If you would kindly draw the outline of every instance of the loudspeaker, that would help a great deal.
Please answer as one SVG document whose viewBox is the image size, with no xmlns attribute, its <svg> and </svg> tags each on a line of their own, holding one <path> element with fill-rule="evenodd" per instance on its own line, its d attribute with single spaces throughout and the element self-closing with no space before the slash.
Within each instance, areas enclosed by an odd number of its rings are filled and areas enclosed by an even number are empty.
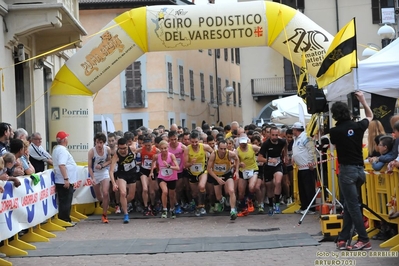
<svg viewBox="0 0 399 266">
<path fill-rule="evenodd" d="M 307 85 L 306 88 L 306 98 L 307 110 L 309 114 L 313 114 L 317 113 L 326 112 L 328 111 L 328 108 L 326 98 L 323 90 L 322 89 L 318 89 L 317 85 L 313 86 L 314 85 Z"/>
<path fill-rule="evenodd" d="M 360 116 L 360 104 L 354 92 L 347 94 L 348 104 L 349 109 L 352 113 L 353 118 L 359 118 Z"/>
</svg>

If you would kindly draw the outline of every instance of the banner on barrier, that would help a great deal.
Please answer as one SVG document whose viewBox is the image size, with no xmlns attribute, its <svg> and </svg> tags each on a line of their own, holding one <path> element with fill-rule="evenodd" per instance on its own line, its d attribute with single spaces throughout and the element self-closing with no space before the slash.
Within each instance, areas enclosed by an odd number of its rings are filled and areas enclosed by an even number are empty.
<svg viewBox="0 0 399 266">
<path fill-rule="evenodd" d="M 88 168 L 82 166 L 78 166 L 77 177 L 77 181 L 74 185 L 75 192 L 74 190 L 74 192 L 72 204 L 83 204 L 96 202 L 97 200 L 95 196 L 94 190 L 92 186 L 91 178 L 89 177 Z"/>
<path fill-rule="evenodd" d="M 40 182 L 36 185 L 34 185 L 30 177 L 20 178 L 21 184 L 18 188 L 15 188 L 13 182 L 3 182 L 4 193 L 1 194 L 0 209 L 0 240 L 9 238 L 16 234 L 20 231 L 34 226 L 53 216 L 58 212 L 58 208 L 56 198 L 56 191 L 54 181 L 54 177 L 51 170 L 47 170 L 47 171 L 40 173 Z"/>
</svg>

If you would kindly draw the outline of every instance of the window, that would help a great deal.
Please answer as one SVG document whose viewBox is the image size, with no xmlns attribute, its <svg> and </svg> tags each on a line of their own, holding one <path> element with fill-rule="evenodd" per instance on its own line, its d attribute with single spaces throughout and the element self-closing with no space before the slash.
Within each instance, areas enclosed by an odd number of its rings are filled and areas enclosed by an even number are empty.
<svg viewBox="0 0 399 266">
<path fill-rule="evenodd" d="M 224 50 L 224 59 L 227 63 L 228 59 L 228 50 L 226 47 Z"/>
<path fill-rule="evenodd" d="M 240 63 L 240 49 L 239 48 L 235 48 L 235 52 L 236 64 L 239 65 Z"/>
<path fill-rule="evenodd" d="M 181 127 L 184 127 L 182 128 L 186 127 L 186 119 L 181 119 Z"/>
<path fill-rule="evenodd" d="M 168 90 L 169 94 L 173 94 L 173 80 L 172 67 L 172 63 L 170 62 L 167 63 L 168 79 Z"/>
<path fill-rule="evenodd" d="M 233 103 L 235 107 L 237 105 L 237 101 L 236 92 L 237 91 L 236 88 L 236 82 L 234 81 L 233 80 L 232 85 L 234 90 L 233 95 Z"/>
<path fill-rule="evenodd" d="M 231 63 L 234 63 L 234 48 L 231 48 Z"/>
<path fill-rule="evenodd" d="M 94 130 L 93 135 L 94 135 L 99 132 L 102 132 L 102 122 L 100 121 L 94 121 Z"/>
<path fill-rule="evenodd" d="M 228 95 L 226 92 L 226 105 L 229 106 L 230 105 L 230 101 L 231 95 Z M 225 81 L 225 86 L 226 88 L 229 87 L 229 81 L 227 78 Z"/>
<path fill-rule="evenodd" d="M 212 49 L 208 49 L 208 55 L 212 56 Z"/>
<path fill-rule="evenodd" d="M 201 102 L 205 102 L 206 101 L 205 96 L 205 89 L 204 74 L 202 73 L 200 73 L 200 81 L 201 97 Z"/>
<path fill-rule="evenodd" d="M 381 8 L 395 7 L 395 5 L 394 0 L 371 0 L 372 10 L 372 23 L 374 24 L 378 24 L 382 23 L 381 18 Z"/>
<path fill-rule="evenodd" d="M 134 131 L 140 127 L 143 126 L 143 120 L 141 119 L 130 119 L 126 122 L 128 122 L 128 131 L 134 132 L 132 131 Z"/>
<path fill-rule="evenodd" d="M 194 75 L 193 70 L 189 70 L 190 87 L 190 96 L 191 100 L 193 100 L 194 102 L 195 98 L 194 82 Z"/>
<path fill-rule="evenodd" d="M 238 96 L 239 106 L 240 108 L 242 104 L 241 91 L 241 87 L 240 83 L 237 83 L 238 89 Z"/>
<path fill-rule="evenodd" d="M 293 65 L 289 59 L 284 58 L 284 87 L 285 91 L 293 91 L 297 90 L 296 80 L 299 79 L 300 72 L 300 68 L 298 66 L 294 65 L 294 71 L 293 69 Z M 297 76 L 297 78 L 295 78 L 295 73 Z"/>
<path fill-rule="evenodd" d="M 192 122 L 192 130 L 196 129 L 196 122 Z"/>
<path fill-rule="evenodd" d="M 170 118 L 169 121 L 169 126 L 173 125 L 174 123 L 174 118 Z"/>
<path fill-rule="evenodd" d="M 125 89 L 125 107 L 144 107 L 144 95 L 142 91 L 141 68 L 141 61 L 137 61 L 127 67 L 125 71 L 126 86 Z"/>
<path fill-rule="evenodd" d="M 217 80 L 217 102 L 218 100 L 217 104 L 220 105 L 222 104 L 222 99 L 223 101 L 222 96 L 221 82 L 221 78 L 218 77 Z"/>
<path fill-rule="evenodd" d="M 216 56 L 219 60 L 220 56 L 220 49 L 216 49 L 215 52 L 216 52 Z"/>
<path fill-rule="evenodd" d="M 213 77 L 211 74 L 209 78 L 210 84 L 210 103 L 213 104 L 214 102 L 214 90 Z"/>
<path fill-rule="evenodd" d="M 185 93 L 184 86 L 184 70 L 183 66 L 179 65 L 179 78 L 180 90 L 180 94 L 181 98 L 184 98 Z"/>
</svg>

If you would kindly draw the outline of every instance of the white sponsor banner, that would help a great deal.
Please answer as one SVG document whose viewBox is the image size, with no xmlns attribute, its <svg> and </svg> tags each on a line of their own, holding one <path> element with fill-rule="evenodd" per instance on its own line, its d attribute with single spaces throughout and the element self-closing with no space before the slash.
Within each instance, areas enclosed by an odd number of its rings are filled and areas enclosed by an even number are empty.
<svg viewBox="0 0 399 266">
<path fill-rule="evenodd" d="M 78 166 L 77 177 L 77 181 L 74 185 L 75 192 L 74 190 L 74 192 L 72 204 L 83 204 L 96 202 L 97 200 L 95 196 L 94 190 L 92 186 L 91 178 L 89 177 L 88 170 L 87 166 L 83 167 L 84 166 Z"/>
<path fill-rule="evenodd" d="M 38 174 L 40 177 L 40 182 L 35 185 L 29 176 L 19 177 L 21 184 L 18 188 L 14 187 L 14 182 L 4 182 L 0 181 L 0 186 L 4 187 L 4 192 L 0 196 L 0 241 L 11 237 L 20 231 L 37 225 L 43 222 L 58 213 L 58 209 L 55 192 L 54 177 L 51 170 L 46 171 Z"/>
<path fill-rule="evenodd" d="M 8 182 L 0 181 L 0 186 L 4 188 L 4 192 L 0 194 L 0 241 L 11 237 L 24 229 L 30 228 L 39 224 L 54 216 L 58 213 L 58 209 L 53 171 L 49 170 L 36 174 L 40 176 L 40 182 L 34 186 L 32 179 L 28 176 L 18 177 L 22 184 L 17 189 L 12 182 Z M 78 172 L 77 181 L 74 185 L 74 192 L 72 204 L 80 204 L 97 202 L 92 185 L 91 180 L 88 176 L 88 168 L 83 166 L 78 166 Z"/>
</svg>

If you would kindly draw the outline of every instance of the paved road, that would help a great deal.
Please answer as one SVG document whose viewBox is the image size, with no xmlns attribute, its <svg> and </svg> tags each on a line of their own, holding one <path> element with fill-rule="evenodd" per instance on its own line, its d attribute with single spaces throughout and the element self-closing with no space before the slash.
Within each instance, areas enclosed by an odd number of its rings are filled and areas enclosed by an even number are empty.
<svg viewBox="0 0 399 266">
<path fill-rule="evenodd" d="M 182 217 L 174 220 L 168 219 L 163 221 L 159 218 L 143 219 L 131 219 L 130 224 L 122 225 L 122 217 L 116 217 L 110 220 L 110 224 L 101 224 L 100 220 L 91 218 L 78 223 L 74 228 L 70 228 L 66 231 L 57 233 L 57 237 L 51 240 L 48 245 L 56 241 L 79 240 L 91 240 L 145 238 L 180 238 L 213 236 L 240 236 L 297 233 L 306 232 L 319 239 L 320 227 L 318 216 L 308 214 L 301 226 L 297 226 L 300 216 L 293 214 L 282 214 L 271 217 L 264 215 L 252 215 L 243 218 L 239 218 L 234 222 L 230 222 L 228 216 L 208 216 L 200 218 L 192 217 Z M 8 259 L 16 266 L 23 265 L 63 266 L 76 265 L 141 265 L 224 265 L 282 265 L 286 266 L 315 265 L 356 265 L 367 266 L 372 265 L 395 266 L 399 264 L 399 257 L 391 258 L 384 257 L 374 258 L 369 257 L 374 253 L 356 254 L 349 254 L 361 256 L 345 258 L 336 250 L 333 242 L 321 242 L 320 246 L 282 248 L 245 251 L 213 252 L 183 253 L 144 255 L 108 255 L 86 256 L 39 257 L 21 258 L 12 258 Z M 248 229 L 268 229 L 279 227 L 280 231 L 262 232 L 249 232 Z M 373 251 L 389 251 L 378 247 L 380 241 L 373 241 Z M 334 259 L 333 255 L 339 257 Z"/>
</svg>

